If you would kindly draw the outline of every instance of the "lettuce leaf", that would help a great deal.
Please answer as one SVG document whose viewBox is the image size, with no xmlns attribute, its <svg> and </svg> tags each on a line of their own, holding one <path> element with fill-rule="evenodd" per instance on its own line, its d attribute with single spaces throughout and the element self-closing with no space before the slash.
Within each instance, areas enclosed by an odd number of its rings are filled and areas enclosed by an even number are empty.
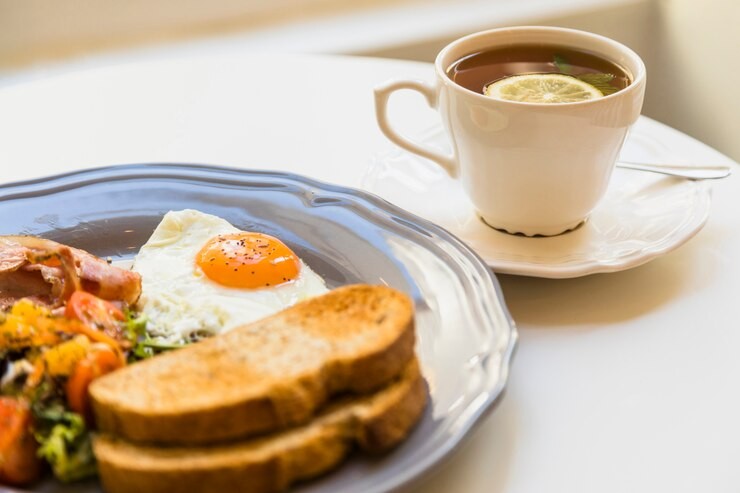
<svg viewBox="0 0 740 493">
<path fill-rule="evenodd" d="M 71 482 L 95 475 L 97 471 L 94 455 L 92 450 L 91 435 L 85 424 L 84 419 L 79 414 L 67 411 L 59 404 L 35 412 L 36 424 L 35 438 L 39 444 L 38 456 L 44 459 L 50 464 L 54 474 L 58 479 L 64 482 Z"/>
</svg>

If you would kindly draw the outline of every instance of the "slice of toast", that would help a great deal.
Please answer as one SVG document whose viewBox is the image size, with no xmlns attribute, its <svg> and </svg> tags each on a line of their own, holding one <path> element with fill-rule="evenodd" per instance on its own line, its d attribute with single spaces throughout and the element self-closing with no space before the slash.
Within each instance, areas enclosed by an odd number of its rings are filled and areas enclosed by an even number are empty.
<svg viewBox="0 0 740 493">
<path fill-rule="evenodd" d="M 278 433 L 241 442 L 199 447 L 162 447 L 137 445 L 106 435 L 96 436 L 94 446 L 100 476 L 106 493 L 131 493 L 145 491 L 152 493 L 210 493 L 238 491 L 242 493 L 266 493 L 283 491 L 294 482 L 322 474 L 340 463 L 355 443 L 363 450 L 375 453 L 386 451 L 404 439 L 419 419 L 426 404 L 427 392 L 415 358 L 397 380 L 373 394 L 333 402 L 309 424 Z"/>
<path fill-rule="evenodd" d="M 95 380 L 89 388 L 97 425 L 101 431 L 132 441 L 166 444 L 198 444 L 237 439 L 260 433 L 269 432 L 308 422 L 319 408 L 330 396 L 343 392 L 367 393 L 376 390 L 397 376 L 414 356 L 414 333 L 413 304 L 405 294 L 385 286 L 353 285 L 336 289 L 324 295 L 307 300 L 272 316 L 182 349 L 129 366 Z"/>
</svg>

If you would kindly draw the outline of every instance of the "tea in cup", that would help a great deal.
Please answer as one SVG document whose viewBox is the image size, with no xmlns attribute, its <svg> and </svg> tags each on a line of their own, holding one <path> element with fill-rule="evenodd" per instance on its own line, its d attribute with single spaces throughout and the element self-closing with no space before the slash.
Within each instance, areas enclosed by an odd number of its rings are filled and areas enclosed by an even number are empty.
<svg viewBox="0 0 740 493">
<path fill-rule="evenodd" d="M 629 129 L 639 116 L 645 91 L 646 75 L 644 63 L 634 51 L 613 40 L 587 32 L 555 27 L 516 27 L 490 30 L 463 37 L 447 45 L 435 59 L 435 84 L 414 80 L 394 80 L 375 89 L 377 119 L 382 132 L 400 147 L 437 163 L 454 178 L 458 178 L 481 218 L 490 226 L 510 233 L 551 236 L 573 229 L 585 220 L 605 193 L 616 161 Z M 401 89 L 413 89 L 423 94 L 431 106 L 439 111 L 453 150 L 449 156 L 414 142 L 394 131 L 388 120 L 386 110 L 390 94 Z"/>
</svg>

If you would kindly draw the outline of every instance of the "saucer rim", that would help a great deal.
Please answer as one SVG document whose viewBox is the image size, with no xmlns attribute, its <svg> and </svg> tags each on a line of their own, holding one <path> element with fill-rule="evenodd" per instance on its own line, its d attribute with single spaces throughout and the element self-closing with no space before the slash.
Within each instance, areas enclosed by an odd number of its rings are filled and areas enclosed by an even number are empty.
<svg viewBox="0 0 740 493">
<path fill-rule="evenodd" d="M 695 195 L 690 212 L 683 217 L 683 223 L 677 230 L 653 244 L 616 258 L 602 260 L 591 258 L 559 262 L 550 259 L 546 262 L 534 262 L 532 256 L 526 256 L 521 260 L 514 260 L 492 257 L 490 253 L 480 248 L 465 232 L 442 226 L 465 243 L 480 256 L 487 265 L 498 274 L 555 279 L 575 278 L 595 274 L 620 272 L 640 266 L 676 250 L 698 234 L 708 220 L 711 208 L 712 196 L 711 184 L 706 181 L 692 181 Z M 383 195 L 369 178 L 379 163 L 404 156 L 409 159 L 423 159 L 401 149 L 396 148 L 375 155 L 366 169 L 362 179 L 362 188 L 380 196 L 393 203 L 393 198 Z M 419 140 L 427 143 L 443 130 L 440 124 L 433 124 L 420 133 Z M 641 115 L 640 121 L 660 131 L 666 129 L 679 132 Z M 570 231 L 560 235 L 544 238 L 521 236 L 524 241 L 554 240 L 569 235 Z M 411 212 L 435 223 L 435 218 L 417 210 Z M 639 132 L 651 141 L 657 141 L 654 132 Z M 605 206 L 603 201 L 594 208 L 593 214 Z M 586 220 L 578 229 L 589 227 L 590 221 Z M 630 170 L 621 170 L 617 168 L 614 172 L 636 173 Z M 490 228 L 500 234 L 509 234 L 492 228 Z M 470 213 L 480 218 L 472 209 Z"/>
</svg>

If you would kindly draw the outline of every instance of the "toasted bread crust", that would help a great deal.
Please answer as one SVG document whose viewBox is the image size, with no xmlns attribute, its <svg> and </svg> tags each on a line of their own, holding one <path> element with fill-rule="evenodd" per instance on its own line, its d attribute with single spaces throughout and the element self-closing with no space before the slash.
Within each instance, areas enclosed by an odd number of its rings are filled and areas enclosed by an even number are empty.
<svg viewBox="0 0 740 493">
<path fill-rule="evenodd" d="M 403 371 L 399 379 L 374 394 L 342 400 L 333 404 L 308 425 L 247 441 L 213 446 L 164 448 L 133 444 L 105 435 L 97 436 L 93 444 L 102 482 L 107 493 L 125 493 L 145 491 L 152 493 L 205 493 L 229 491 L 239 491 L 245 493 L 268 493 L 282 491 L 295 482 L 322 474 L 339 464 L 355 444 L 370 452 L 388 451 L 406 437 L 421 416 L 427 400 L 427 391 L 415 358 Z"/>
<path fill-rule="evenodd" d="M 413 304 L 405 294 L 384 286 L 354 285 L 336 289 L 324 295 L 302 302 L 275 315 L 183 349 L 135 364 L 95 380 L 89 389 L 99 430 L 131 441 L 167 444 L 201 444 L 232 440 L 282 429 L 308 422 L 319 407 L 333 395 L 345 391 L 365 393 L 379 388 L 398 375 L 413 356 L 414 341 Z"/>
</svg>

